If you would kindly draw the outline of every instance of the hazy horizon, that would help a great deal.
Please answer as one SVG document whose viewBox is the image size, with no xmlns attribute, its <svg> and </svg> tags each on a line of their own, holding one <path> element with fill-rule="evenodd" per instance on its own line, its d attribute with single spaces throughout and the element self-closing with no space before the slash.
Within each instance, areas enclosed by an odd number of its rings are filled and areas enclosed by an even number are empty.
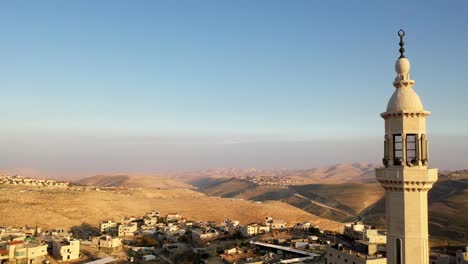
<svg viewBox="0 0 468 264">
<path fill-rule="evenodd" d="M 103 174 L 155 174 L 172 171 L 183 171 L 216 168 L 246 168 L 269 169 L 279 168 L 294 169 L 306 169 L 330 166 L 335 164 L 352 163 L 369 163 L 381 165 L 382 143 L 379 138 L 371 138 L 367 140 L 327 140 L 313 141 L 255 142 L 239 141 L 211 143 L 206 142 L 176 143 L 165 140 L 163 144 L 156 139 L 127 139 L 119 141 L 115 139 L 87 139 L 84 144 L 77 145 L 73 139 L 68 142 L 55 138 L 55 141 L 44 142 L 2 143 L 3 151 L 0 156 L 4 163 L 9 163 L 10 167 L 0 166 L 0 172 L 19 173 L 28 176 L 36 176 L 62 178 L 75 178 Z M 432 136 L 431 141 L 431 154 L 429 162 L 430 167 L 437 167 L 442 170 L 449 170 L 468 169 L 463 155 L 468 147 L 468 144 L 459 144 L 468 141 L 467 137 L 444 137 Z M 451 157 L 461 157 L 456 160 Z"/>
</svg>

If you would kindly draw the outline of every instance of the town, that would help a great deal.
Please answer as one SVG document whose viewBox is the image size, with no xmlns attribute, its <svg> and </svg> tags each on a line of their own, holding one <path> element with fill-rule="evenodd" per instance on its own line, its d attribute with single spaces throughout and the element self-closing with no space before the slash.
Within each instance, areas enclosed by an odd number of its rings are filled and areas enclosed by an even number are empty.
<svg viewBox="0 0 468 264">
<path fill-rule="evenodd" d="M 384 230 L 375 229 L 371 226 L 356 222 L 345 224 L 342 233 L 324 230 L 309 223 L 296 223 L 291 225 L 281 220 L 268 217 L 261 223 L 242 224 L 235 220 L 227 219 L 220 223 L 190 220 L 175 212 L 163 215 L 155 209 L 140 217 L 129 216 L 117 221 L 109 219 L 102 221 L 99 226 L 85 225 L 67 230 L 59 228 L 48 230 L 38 226 L 0 227 L 0 263 L 26 263 L 30 264 L 67 262 L 74 263 L 211 263 L 294 263 L 368 263 L 375 264 L 386 263 L 386 235 Z M 468 252 L 457 251 L 453 256 L 439 254 L 431 256 L 431 263 L 438 264 L 449 263 L 450 258 L 466 261 Z"/>
</svg>

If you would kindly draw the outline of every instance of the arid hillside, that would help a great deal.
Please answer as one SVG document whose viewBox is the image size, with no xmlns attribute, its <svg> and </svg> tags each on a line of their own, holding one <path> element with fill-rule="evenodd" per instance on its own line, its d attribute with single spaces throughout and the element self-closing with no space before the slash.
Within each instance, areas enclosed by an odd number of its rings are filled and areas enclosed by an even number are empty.
<svg viewBox="0 0 468 264">
<path fill-rule="evenodd" d="M 263 221 L 265 216 L 272 216 L 278 219 L 283 219 L 290 224 L 308 221 L 327 229 L 337 229 L 341 225 L 331 220 L 321 218 L 306 212 L 300 209 L 279 201 L 272 201 L 261 203 L 237 199 L 210 197 L 198 192 L 187 189 L 136 189 L 107 191 L 87 190 L 76 190 L 52 188 L 2 185 L 0 191 L 0 226 L 19 225 L 38 225 L 51 228 L 56 227 L 66 228 L 87 223 L 96 225 L 101 221 L 108 219 L 120 220 L 123 216 L 136 215 L 142 215 L 148 211 L 154 209 L 158 210 L 163 214 L 171 212 L 178 212 L 188 219 L 203 220 L 209 220 L 219 222 L 227 218 L 236 219 L 244 223 L 256 221 Z"/>
<path fill-rule="evenodd" d="M 242 179 L 234 178 L 217 178 L 205 183 L 205 187 L 198 189 L 207 195 L 220 197 L 245 199 L 255 201 L 265 201 L 272 200 L 285 202 L 315 215 L 343 222 L 355 221 L 360 219 L 359 214 L 368 207 L 374 204 L 383 197 L 384 191 L 378 183 L 371 183 L 329 184 L 314 184 L 287 186 L 267 185 L 258 185 Z"/>
<path fill-rule="evenodd" d="M 355 163 L 351 164 L 338 164 L 326 167 L 307 169 L 268 169 L 264 170 L 252 168 L 250 169 L 223 168 L 180 172 L 166 174 L 169 176 L 177 178 L 183 181 L 188 182 L 198 187 L 204 187 L 204 183 L 206 183 L 213 179 L 222 178 L 238 178 L 240 179 L 262 177 L 269 177 L 290 178 L 294 180 L 303 181 L 304 184 L 316 184 L 323 183 L 332 184 L 361 182 L 375 182 L 374 171 L 376 166 L 372 164 L 362 163 Z"/>
<path fill-rule="evenodd" d="M 345 222 L 360 220 L 379 227 L 384 227 L 385 207 L 384 191 L 378 183 L 354 183 L 332 184 L 314 184 L 283 186 L 263 186 L 241 179 L 232 177 L 228 178 L 204 179 L 204 183 L 199 185 L 199 190 L 208 195 L 224 197 L 230 197 L 246 199 L 257 201 L 266 201 L 270 200 L 281 201 L 289 204 L 315 215 L 336 221 Z M 441 239 L 447 239 L 468 242 L 468 227 L 464 219 L 468 219 L 468 172 L 456 172 L 442 175 L 429 194 L 429 215 L 431 236 Z"/>
<path fill-rule="evenodd" d="M 178 180 L 166 177 L 159 176 L 153 175 L 97 175 L 95 176 L 87 177 L 74 182 L 75 184 L 91 186 L 108 187 L 116 187 L 139 188 L 160 188 L 164 189 L 179 188 L 193 188 L 191 185 Z"/>
<path fill-rule="evenodd" d="M 31 224 L 31 220 L 41 224 L 61 225 L 65 227 L 83 222 L 96 223 L 107 218 L 118 219 L 123 216 L 131 214 L 140 215 L 151 209 L 157 209 L 164 213 L 177 210 L 190 219 L 221 221 L 225 218 L 237 219 L 243 222 L 260 221 L 268 215 L 285 220 L 290 223 L 309 221 L 325 228 L 337 228 L 336 222 L 347 222 L 360 220 L 378 227 L 384 227 L 384 191 L 379 184 L 373 181 L 373 165 L 345 164 L 326 168 L 306 170 L 257 170 L 217 169 L 194 172 L 187 174 L 182 173 L 160 176 L 131 175 L 93 176 L 79 180 L 74 184 L 104 187 L 119 187 L 112 191 L 73 191 L 62 189 L 50 189 L 39 187 L 3 187 L 0 199 L 0 225 L 20 222 L 26 224 Z M 429 209 L 430 233 L 433 239 L 457 241 L 468 244 L 468 227 L 465 220 L 468 216 L 468 171 L 444 172 L 429 194 Z M 285 184 L 281 177 L 292 179 L 303 179 L 304 184 Z M 258 177 L 272 181 L 256 181 Z"/>
</svg>

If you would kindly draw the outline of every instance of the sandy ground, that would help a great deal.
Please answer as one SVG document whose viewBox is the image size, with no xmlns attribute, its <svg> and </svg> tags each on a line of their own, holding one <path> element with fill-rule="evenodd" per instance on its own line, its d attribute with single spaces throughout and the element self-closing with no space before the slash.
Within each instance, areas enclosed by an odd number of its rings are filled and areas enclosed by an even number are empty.
<svg viewBox="0 0 468 264">
<path fill-rule="evenodd" d="M 66 228 L 87 223 L 97 226 L 100 221 L 111 219 L 118 221 L 125 216 L 140 216 L 150 210 L 159 210 L 163 215 L 172 212 L 178 212 L 190 220 L 207 220 L 220 222 L 227 218 L 239 220 L 242 224 L 256 221 L 263 221 L 266 216 L 271 216 L 278 219 L 283 219 L 290 225 L 300 222 L 310 222 L 325 229 L 335 229 L 341 227 L 339 223 L 310 214 L 285 203 L 275 201 L 260 203 L 236 199 L 209 197 L 196 191 L 185 189 L 147 189 L 116 191 L 72 191 L 64 189 L 55 189 L 43 187 L 32 187 L 1 185 L 0 190 L 0 226 L 8 226 L 37 225 L 49 228 L 55 228 L 59 227 Z"/>
</svg>

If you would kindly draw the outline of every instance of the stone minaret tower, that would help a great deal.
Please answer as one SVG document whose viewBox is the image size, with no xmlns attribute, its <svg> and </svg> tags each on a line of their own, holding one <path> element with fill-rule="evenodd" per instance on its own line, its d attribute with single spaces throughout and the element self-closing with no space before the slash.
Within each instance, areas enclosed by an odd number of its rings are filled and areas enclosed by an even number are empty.
<svg viewBox="0 0 468 264">
<path fill-rule="evenodd" d="M 415 81 L 410 79 L 410 61 L 404 56 L 403 39 L 405 32 L 401 30 L 397 33 L 400 37 L 400 56 L 395 64 L 396 76 L 393 85 L 396 89 L 389 101 L 385 112 L 381 114 L 385 122 L 385 138 L 383 163 L 385 167 L 376 170 L 377 179 L 385 189 L 386 207 L 387 253 L 387 264 L 429 264 L 428 227 L 428 198 L 427 194 L 437 180 L 437 169 L 428 169 L 428 152 L 426 128 L 426 119 L 430 113 L 424 109 L 421 100 L 413 89 Z"/>
</svg>

